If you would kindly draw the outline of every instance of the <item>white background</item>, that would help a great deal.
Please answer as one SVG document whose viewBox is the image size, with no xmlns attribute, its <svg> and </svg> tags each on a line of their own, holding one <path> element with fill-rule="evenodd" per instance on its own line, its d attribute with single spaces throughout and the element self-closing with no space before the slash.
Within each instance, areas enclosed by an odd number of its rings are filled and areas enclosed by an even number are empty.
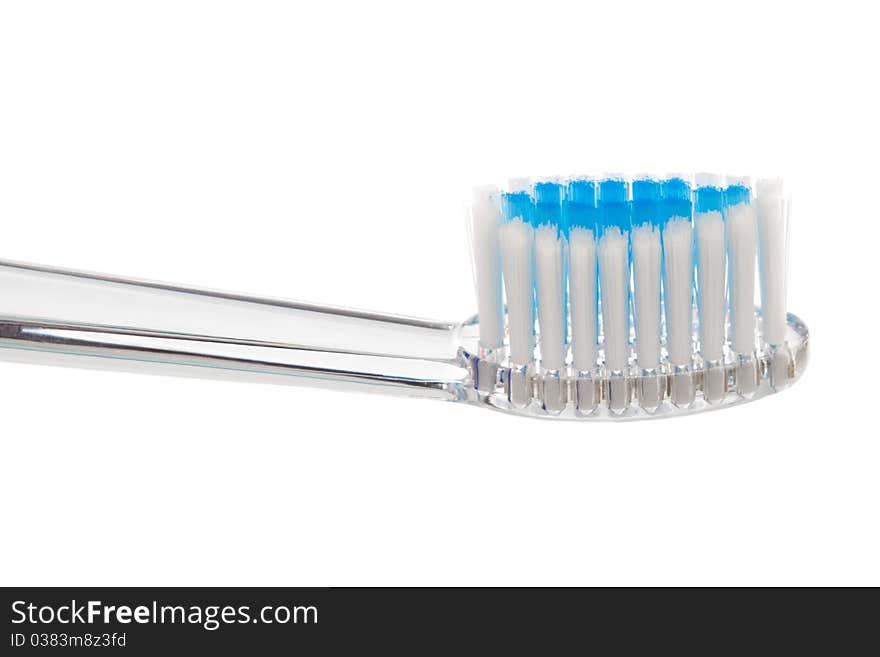
<svg viewBox="0 0 880 657">
<path fill-rule="evenodd" d="M 630 424 L 539 422 L 452 404 L 277 386 L 206 381 L 0 363 L 0 583 L 36 585 L 747 584 L 880 584 L 877 334 L 877 39 L 867 3 L 480 3 L 154 2 L 3 2 L 0 11 L 0 257 L 434 318 L 461 319 L 476 311 L 462 211 L 472 185 L 514 177 L 585 172 L 697 170 L 784 175 L 794 196 L 789 305 L 812 329 L 812 364 L 796 388 L 760 403 L 682 419 Z"/>
</svg>

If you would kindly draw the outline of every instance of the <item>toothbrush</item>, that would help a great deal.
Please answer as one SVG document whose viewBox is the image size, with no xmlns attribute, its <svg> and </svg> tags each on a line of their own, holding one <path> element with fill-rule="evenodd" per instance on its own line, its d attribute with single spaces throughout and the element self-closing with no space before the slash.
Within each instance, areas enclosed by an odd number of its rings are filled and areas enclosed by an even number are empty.
<svg viewBox="0 0 880 657">
<path fill-rule="evenodd" d="M 479 315 L 462 322 L 442 322 L 258 297 L 0 260 L 0 359 L 250 381 L 303 384 L 456 401 L 525 416 L 582 420 L 627 420 L 680 415 L 748 402 L 784 389 L 801 377 L 807 362 L 809 338 L 805 324 L 785 310 L 789 204 L 780 180 L 758 180 L 753 192 L 748 179 L 714 176 L 651 178 L 612 176 L 601 178 L 545 179 L 535 184 L 519 179 L 506 191 L 486 186 L 475 191 L 470 226 Z M 756 287 L 760 292 L 760 307 L 753 306 Z"/>
</svg>

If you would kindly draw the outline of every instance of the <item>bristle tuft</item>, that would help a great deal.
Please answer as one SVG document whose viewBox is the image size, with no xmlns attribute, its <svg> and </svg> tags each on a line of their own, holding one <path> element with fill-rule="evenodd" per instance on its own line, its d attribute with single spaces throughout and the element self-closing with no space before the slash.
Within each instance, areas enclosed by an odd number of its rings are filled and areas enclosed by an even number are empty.
<svg viewBox="0 0 880 657">
<path fill-rule="evenodd" d="M 504 329 L 499 229 L 501 224 L 500 191 L 493 187 L 485 187 L 475 190 L 475 196 L 471 217 L 472 246 L 479 315 L 480 345 L 486 349 L 495 349 L 503 344 Z"/>
</svg>

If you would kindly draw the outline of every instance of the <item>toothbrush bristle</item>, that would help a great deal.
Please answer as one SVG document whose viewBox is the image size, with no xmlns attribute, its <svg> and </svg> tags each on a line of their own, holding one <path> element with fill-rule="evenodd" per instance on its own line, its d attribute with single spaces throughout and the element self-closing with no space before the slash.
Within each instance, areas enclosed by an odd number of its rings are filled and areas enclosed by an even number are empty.
<svg viewBox="0 0 880 657">
<path fill-rule="evenodd" d="M 581 179 L 569 182 L 564 208 L 565 222 L 568 226 L 570 258 L 569 287 L 573 364 L 576 371 L 591 372 L 597 364 L 598 318 L 597 304 L 598 297 L 596 247 L 596 232 L 598 215 L 595 182 Z"/>
<path fill-rule="evenodd" d="M 757 187 L 756 206 L 761 297 L 763 337 L 768 345 L 783 345 L 785 334 L 786 312 L 785 304 L 786 288 L 787 224 L 787 205 L 783 193 L 781 180 L 776 179 L 758 180 Z"/>
<path fill-rule="evenodd" d="M 643 370 L 656 370 L 660 363 L 660 335 L 661 313 L 660 307 L 661 273 L 661 243 L 659 227 L 660 182 L 652 179 L 637 179 L 632 184 L 632 234 L 631 238 L 634 297 L 633 317 L 635 326 L 636 356 L 639 367 Z"/>
<path fill-rule="evenodd" d="M 733 353 L 745 355 L 750 354 L 755 350 L 755 271 L 757 243 L 755 210 L 751 203 L 750 187 L 738 181 L 726 188 L 724 196 L 724 208 L 729 269 L 730 325 L 731 333 L 730 341 Z"/>
<path fill-rule="evenodd" d="M 569 394 L 580 395 L 582 380 L 606 380 L 601 396 L 613 414 L 625 411 L 633 396 L 650 413 L 667 399 L 677 407 L 693 404 L 697 387 L 708 403 L 724 400 L 733 380 L 740 396 L 753 394 L 761 374 L 756 363 L 761 349 L 782 347 L 786 337 L 785 276 L 787 209 L 779 180 L 758 180 L 754 199 L 750 179 L 699 173 L 691 178 L 675 174 L 662 179 L 642 175 L 631 181 L 616 173 L 599 179 L 545 180 L 533 184 L 525 178 L 511 181 L 509 191 L 478 194 L 474 209 L 474 250 L 480 313 L 480 342 L 486 350 L 496 349 L 502 330 L 491 318 L 502 316 L 500 294 L 502 279 L 506 303 L 508 349 L 499 351 L 504 364 L 542 376 L 568 376 L 577 383 Z M 756 259 L 759 265 L 761 312 L 755 316 Z M 533 391 L 557 390 L 545 382 Z M 629 392 L 628 379 L 637 380 L 637 390 Z M 729 375 L 732 359 L 736 360 L 736 376 Z M 560 408 L 544 399 L 544 410 Z M 484 331 L 483 313 L 492 313 Z M 760 337 L 756 318 L 761 316 Z"/>
<path fill-rule="evenodd" d="M 513 194 L 508 194 L 503 197 L 506 201 L 507 210 L 500 228 L 500 244 L 503 278 L 507 304 L 510 356 L 512 363 L 521 366 L 527 365 L 532 361 L 534 349 L 533 256 L 534 229 L 528 220 L 520 213 L 511 213 Z"/>
<path fill-rule="evenodd" d="M 536 281 L 538 317 L 541 328 L 539 340 L 543 366 L 550 371 L 560 371 L 565 363 L 566 312 L 564 306 L 563 230 L 561 224 L 561 186 L 554 182 L 544 182 L 535 184 L 535 214 L 536 222 L 535 245 Z"/>
<path fill-rule="evenodd" d="M 663 287 L 665 307 L 666 344 L 670 363 L 677 367 L 684 367 L 690 362 L 693 350 L 691 338 L 694 270 L 693 254 L 692 193 L 690 184 L 680 176 L 667 179 L 661 185 L 661 201 L 660 210 L 662 230 L 663 266 Z"/>
<path fill-rule="evenodd" d="M 477 290 L 478 310 L 480 318 L 480 343 L 486 349 L 494 349 L 503 345 L 504 331 L 504 322 L 499 232 L 501 221 L 500 192 L 496 187 L 484 187 L 476 189 L 472 213 L 472 242 L 474 257 L 474 271 Z"/>
<path fill-rule="evenodd" d="M 603 329 L 606 367 L 613 372 L 622 372 L 627 368 L 629 333 L 629 231 L 630 225 L 629 184 L 624 180 L 616 177 L 600 181 L 598 202 L 599 212 L 599 230 L 598 251 L 602 325 Z"/>
<path fill-rule="evenodd" d="M 707 175 L 703 185 L 697 187 L 695 191 L 694 222 L 696 238 L 697 268 L 697 290 L 700 332 L 700 352 L 706 361 L 716 361 L 722 357 L 724 342 L 725 286 L 726 259 L 724 233 L 722 191 L 716 179 L 710 179 Z"/>
</svg>

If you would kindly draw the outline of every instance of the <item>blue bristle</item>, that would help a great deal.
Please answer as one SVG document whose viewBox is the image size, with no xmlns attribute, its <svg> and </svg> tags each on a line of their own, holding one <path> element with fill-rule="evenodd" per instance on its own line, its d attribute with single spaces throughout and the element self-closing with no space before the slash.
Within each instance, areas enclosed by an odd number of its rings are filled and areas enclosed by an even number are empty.
<svg viewBox="0 0 880 657">
<path fill-rule="evenodd" d="M 733 206 L 742 203 L 749 203 L 751 194 L 748 186 L 741 184 L 735 184 L 727 187 L 724 191 L 724 204 L 727 206 Z"/>
<path fill-rule="evenodd" d="M 701 186 L 696 188 L 694 195 L 695 197 L 695 212 L 701 213 L 717 211 L 721 212 L 723 208 L 724 193 L 720 187 L 708 186 Z"/>
<path fill-rule="evenodd" d="M 502 194 L 502 212 L 504 221 L 510 221 L 519 217 L 523 221 L 527 223 L 533 223 L 534 219 L 534 205 L 531 196 L 526 192 L 523 191 L 519 192 L 507 192 Z"/>
<path fill-rule="evenodd" d="M 678 177 L 674 177 L 663 181 L 661 187 L 660 217 L 662 222 L 664 223 L 673 217 L 683 217 L 690 218 L 692 213 L 692 196 L 691 187 L 688 181 Z"/>
<path fill-rule="evenodd" d="M 562 185 L 555 182 L 539 182 L 534 185 L 535 205 L 535 226 L 550 224 L 562 228 Z"/>
<path fill-rule="evenodd" d="M 598 209 L 596 201 L 596 186 L 593 180 L 580 179 L 569 182 L 566 196 L 563 202 L 563 222 L 566 234 L 573 227 L 585 228 L 595 231 L 598 220 Z"/>
<path fill-rule="evenodd" d="M 635 179 L 632 184 L 632 203 L 631 218 L 633 227 L 647 223 L 659 225 L 660 210 L 661 185 L 659 181 L 647 178 Z"/>
<path fill-rule="evenodd" d="M 630 209 L 628 184 L 625 179 L 614 178 L 600 181 L 598 198 L 599 222 L 601 231 L 616 225 L 622 232 L 628 232 L 630 228 Z"/>
</svg>

